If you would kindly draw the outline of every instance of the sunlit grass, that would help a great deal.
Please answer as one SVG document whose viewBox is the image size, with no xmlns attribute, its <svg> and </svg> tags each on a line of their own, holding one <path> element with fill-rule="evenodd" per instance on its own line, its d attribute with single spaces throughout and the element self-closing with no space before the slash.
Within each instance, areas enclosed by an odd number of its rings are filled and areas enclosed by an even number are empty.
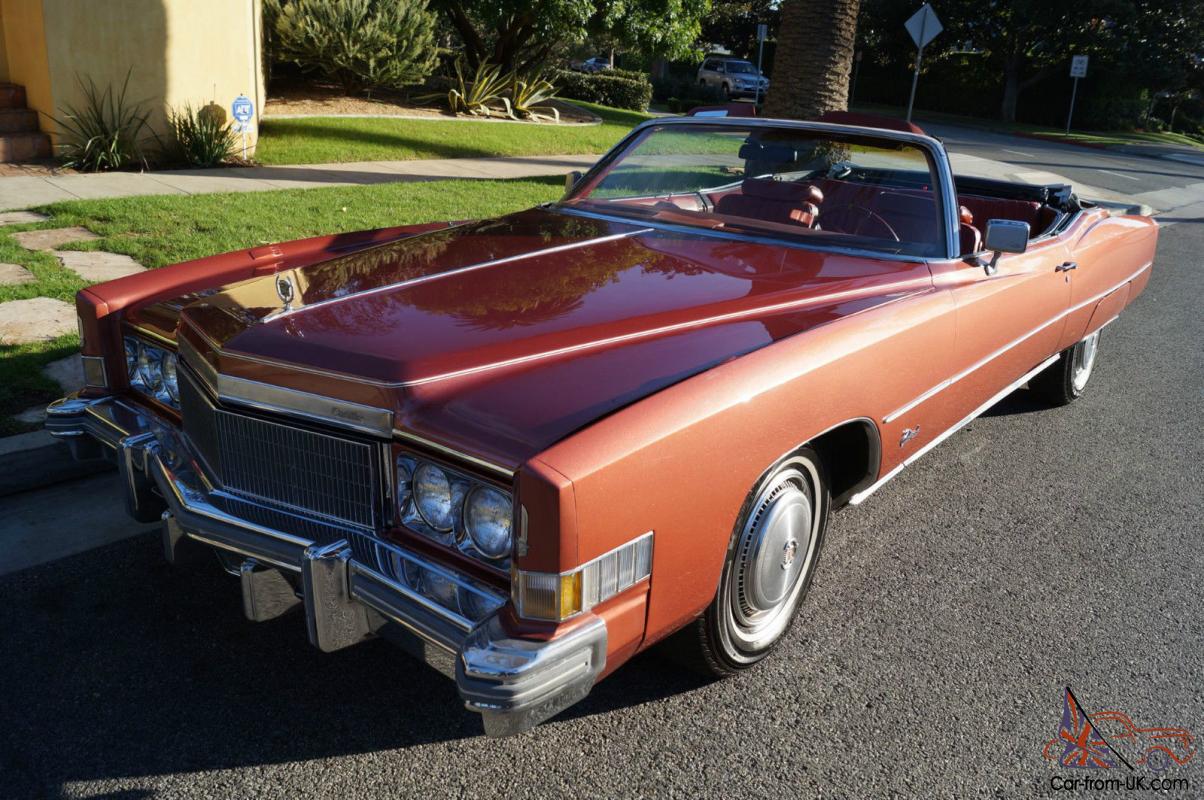
<svg viewBox="0 0 1204 800">
<path fill-rule="evenodd" d="M 574 101 L 603 119 L 599 125 L 562 124 L 520 124 L 501 122 L 436 119 L 403 119 L 383 117 L 312 117 L 262 120 L 256 158 L 268 165 L 327 163 L 364 161 L 581 154 L 603 153 L 620 140 L 632 127 L 649 118 L 649 114 L 619 110 L 588 103 Z"/>
</svg>

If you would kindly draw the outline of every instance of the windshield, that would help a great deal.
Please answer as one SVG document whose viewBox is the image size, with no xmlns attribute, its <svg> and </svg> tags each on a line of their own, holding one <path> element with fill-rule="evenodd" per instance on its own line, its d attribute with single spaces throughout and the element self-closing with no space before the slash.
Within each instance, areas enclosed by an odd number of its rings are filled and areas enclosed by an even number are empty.
<svg viewBox="0 0 1204 800">
<path fill-rule="evenodd" d="M 750 62 L 736 61 L 726 62 L 726 72 L 730 73 L 749 74 L 756 74 L 756 69 Z"/>
<path fill-rule="evenodd" d="M 942 215 L 933 187 L 938 185 L 926 150 L 914 145 L 871 135 L 833 134 L 787 127 L 665 124 L 646 128 L 627 148 L 587 178 L 563 204 L 571 208 L 708 229 L 796 238 L 820 245 L 871 249 L 886 253 L 928 257 L 945 255 Z"/>
</svg>

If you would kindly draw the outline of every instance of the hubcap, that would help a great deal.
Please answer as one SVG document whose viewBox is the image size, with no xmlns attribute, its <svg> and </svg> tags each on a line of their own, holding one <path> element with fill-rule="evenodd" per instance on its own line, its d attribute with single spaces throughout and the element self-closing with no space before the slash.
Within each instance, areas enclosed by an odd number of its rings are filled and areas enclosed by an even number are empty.
<svg viewBox="0 0 1204 800">
<path fill-rule="evenodd" d="M 736 645 L 744 650 L 756 650 L 776 639 L 789 622 L 798 595 L 813 559 L 817 519 L 808 488 L 814 485 L 803 471 L 792 467 L 778 474 L 759 495 L 739 540 L 733 560 L 727 602 L 731 623 L 729 631 Z"/>
<path fill-rule="evenodd" d="M 1075 347 L 1073 355 L 1073 365 L 1072 382 L 1076 391 L 1081 391 L 1086 385 L 1090 378 L 1097 352 L 1100 330 L 1084 339 Z"/>
</svg>

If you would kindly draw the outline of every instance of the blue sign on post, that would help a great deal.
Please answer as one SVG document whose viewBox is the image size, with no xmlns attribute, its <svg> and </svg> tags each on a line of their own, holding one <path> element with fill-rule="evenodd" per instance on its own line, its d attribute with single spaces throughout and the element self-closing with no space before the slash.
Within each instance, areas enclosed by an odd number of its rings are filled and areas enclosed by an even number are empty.
<svg viewBox="0 0 1204 800">
<path fill-rule="evenodd" d="M 254 107 L 252 101 L 244 95 L 240 95 L 232 102 L 232 114 L 235 120 L 242 124 L 248 123 L 252 119 Z"/>
</svg>

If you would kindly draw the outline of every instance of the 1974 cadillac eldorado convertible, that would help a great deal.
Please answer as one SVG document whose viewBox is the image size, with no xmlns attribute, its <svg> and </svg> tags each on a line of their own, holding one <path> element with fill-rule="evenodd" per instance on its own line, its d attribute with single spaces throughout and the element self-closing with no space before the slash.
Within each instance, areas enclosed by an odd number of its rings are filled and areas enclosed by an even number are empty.
<svg viewBox="0 0 1204 800">
<path fill-rule="evenodd" d="M 573 175 L 563 200 L 497 219 L 387 229 L 265 246 L 181 264 L 87 288 L 77 296 L 87 386 L 50 406 L 47 427 L 83 457 L 115 458 L 130 513 L 139 520 L 162 520 L 165 558 L 181 565 L 205 545 L 240 582 L 246 617 L 263 621 L 299 609 L 313 644 L 327 652 L 385 635 L 450 677 L 491 736 L 525 731 L 579 700 L 633 655 L 672 635 L 675 650 L 712 675 L 728 675 L 753 666 L 773 650 L 796 617 L 816 569 L 831 510 L 856 503 L 1023 383 L 1054 405 L 1069 403 L 1087 390 L 1103 329 L 1143 290 L 1150 276 L 1158 226 L 1148 218 L 1113 214 L 1076 197 L 1067 185 L 1032 186 L 955 177 L 941 143 L 919 133 L 820 123 L 696 117 L 653 120 L 639 126 L 584 175 Z"/>
</svg>

